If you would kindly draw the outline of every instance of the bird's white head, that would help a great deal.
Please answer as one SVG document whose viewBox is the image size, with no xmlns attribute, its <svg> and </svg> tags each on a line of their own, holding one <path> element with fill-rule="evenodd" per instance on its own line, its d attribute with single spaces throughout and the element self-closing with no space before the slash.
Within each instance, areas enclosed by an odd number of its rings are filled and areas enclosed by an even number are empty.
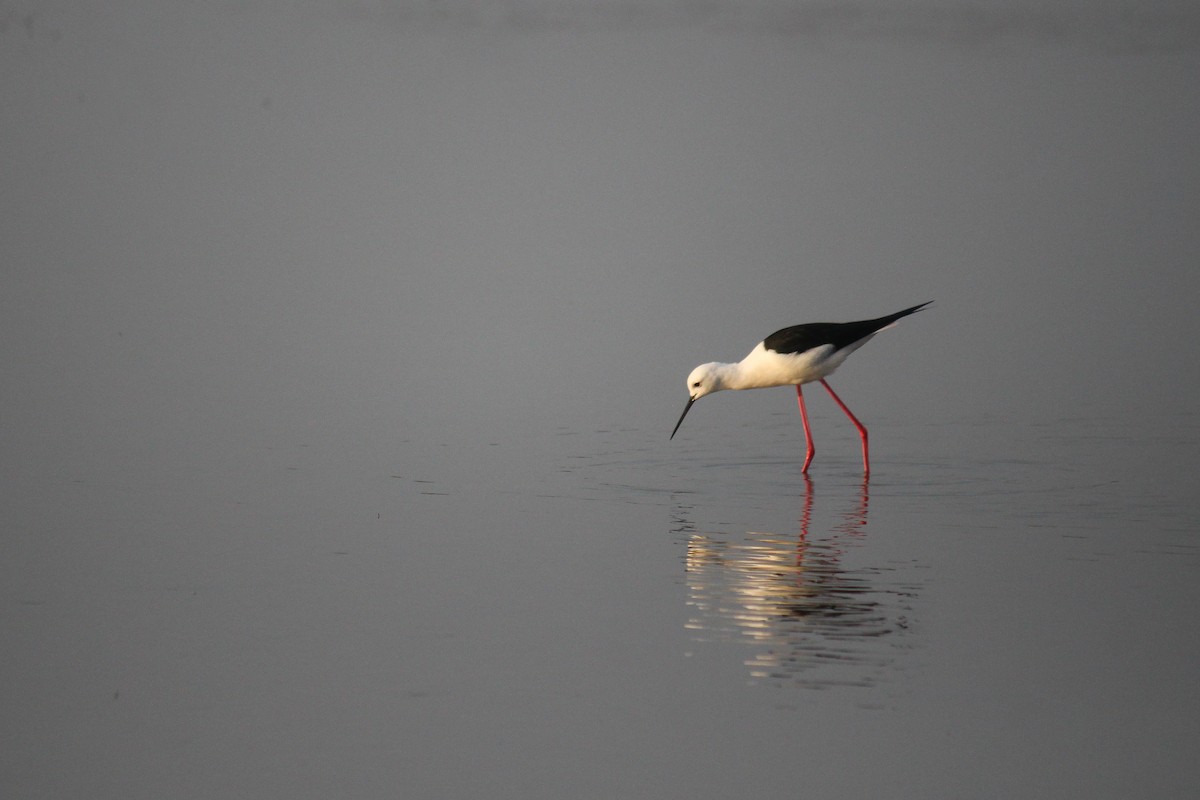
<svg viewBox="0 0 1200 800">
<path fill-rule="evenodd" d="M 723 366 L 717 362 L 712 362 L 697 366 L 689 375 L 687 379 L 687 387 L 690 399 L 694 401 L 706 395 L 725 388 L 719 367 Z"/>
<path fill-rule="evenodd" d="M 724 382 L 722 368 L 726 366 L 716 362 L 712 362 L 696 367 L 689 375 L 687 381 L 689 400 L 674 429 L 670 438 L 673 438 L 694 402 L 705 395 L 727 388 Z"/>
</svg>

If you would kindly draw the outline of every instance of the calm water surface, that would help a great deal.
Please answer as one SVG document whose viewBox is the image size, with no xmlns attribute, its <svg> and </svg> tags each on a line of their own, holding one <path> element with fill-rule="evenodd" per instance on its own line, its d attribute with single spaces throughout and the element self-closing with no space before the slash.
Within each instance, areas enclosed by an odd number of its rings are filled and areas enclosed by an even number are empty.
<svg viewBox="0 0 1200 800">
<path fill-rule="evenodd" d="M 1197 691 L 1198 504 L 1181 470 L 1195 465 L 1196 419 L 1172 420 L 1170 441 L 1101 420 L 1065 419 L 1046 425 L 967 420 L 931 428 L 883 420 L 873 428 L 874 475 L 862 481 L 853 431 L 827 431 L 809 480 L 798 473 L 799 422 L 781 414 L 727 431 L 702 424 L 669 445 L 663 431 L 560 429 L 540 435 L 509 432 L 477 446 L 407 440 L 384 459 L 378 446 L 245 447 L 231 479 L 214 470 L 129 480 L 99 471 L 26 477 L 23 490 L 42 501 L 16 509 L 32 533 L 15 554 L 28 569 L 9 584 L 10 674 L 22 688 L 5 702 L 24 732 L 5 755 L 7 782 L 30 797 L 52 792 L 183 796 L 350 793 L 377 797 L 400 785 L 406 796 L 722 796 L 745 789 L 906 796 L 1129 796 L 1182 796 L 1196 783 Z M 411 472 L 395 469 L 405 453 L 422 455 Z"/>
</svg>

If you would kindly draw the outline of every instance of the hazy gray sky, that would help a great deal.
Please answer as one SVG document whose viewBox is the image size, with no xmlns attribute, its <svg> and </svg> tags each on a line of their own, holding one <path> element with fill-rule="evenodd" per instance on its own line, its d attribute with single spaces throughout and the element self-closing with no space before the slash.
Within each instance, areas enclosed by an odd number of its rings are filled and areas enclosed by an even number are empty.
<svg viewBox="0 0 1200 800">
<path fill-rule="evenodd" d="M 1196 12 L 1187 4 L 1060 4 L 517 3 L 249 3 L 207 7 L 121 2 L 96 11 L 70 3 L 6 4 L 3 13 L 3 180 L 4 361 L 19 419 L 70 417 L 97 428 L 106 413 L 142 421 L 181 407 L 251 425 L 282 415 L 372 426 L 405 415 L 572 413 L 599 407 L 642 424 L 673 413 L 683 376 L 698 361 L 737 358 L 771 329 L 806 320 L 864 318 L 933 298 L 936 307 L 864 352 L 854 381 L 909 384 L 895 394 L 935 409 L 1097 401 L 1134 409 L 1158 385 L 1163 402 L 1182 402 L 1195 378 L 1179 365 L 1190 358 L 1200 193 L 1197 166 Z"/>
</svg>

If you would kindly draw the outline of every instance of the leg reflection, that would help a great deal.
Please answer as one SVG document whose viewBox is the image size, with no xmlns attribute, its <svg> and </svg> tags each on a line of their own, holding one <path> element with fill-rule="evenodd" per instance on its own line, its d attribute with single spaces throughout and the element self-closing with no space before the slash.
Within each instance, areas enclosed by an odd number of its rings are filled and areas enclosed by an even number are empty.
<svg viewBox="0 0 1200 800">
<path fill-rule="evenodd" d="M 827 502 L 844 506 L 837 515 L 824 515 L 811 479 L 804 475 L 804 493 L 799 512 L 799 532 L 787 536 L 750 530 L 743 536 L 704 533 L 697 525 L 687 537 L 687 585 L 691 612 L 688 627 L 704 640 L 753 642 L 757 654 L 745 662 L 754 678 L 788 681 L 803 685 L 826 686 L 838 684 L 869 685 L 894 655 L 893 646 L 885 643 L 889 635 L 906 629 L 907 600 L 912 594 L 911 587 L 890 586 L 885 579 L 894 568 L 848 566 L 848 554 L 867 545 L 868 480 L 839 497 L 831 493 Z"/>
</svg>

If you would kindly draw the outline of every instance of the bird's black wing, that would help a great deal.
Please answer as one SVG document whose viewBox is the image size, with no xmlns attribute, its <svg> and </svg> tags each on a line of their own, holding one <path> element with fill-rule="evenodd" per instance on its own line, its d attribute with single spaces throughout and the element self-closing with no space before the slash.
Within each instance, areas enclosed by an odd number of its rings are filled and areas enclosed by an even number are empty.
<svg viewBox="0 0 1200 800">
<path fill-rule="evenodd" d="M 782 354 L 796 354 L 827 345 L 833 345 L 835 351 L 842 349 L 873 334 L 903 317 L 916 312 L 928 305 L 931 301 L 876 319 L 843 323 L 810 323 L 793 326 L 779 330 L 766 338 L 763 343 L 766 349 Z"/>
</svg>

